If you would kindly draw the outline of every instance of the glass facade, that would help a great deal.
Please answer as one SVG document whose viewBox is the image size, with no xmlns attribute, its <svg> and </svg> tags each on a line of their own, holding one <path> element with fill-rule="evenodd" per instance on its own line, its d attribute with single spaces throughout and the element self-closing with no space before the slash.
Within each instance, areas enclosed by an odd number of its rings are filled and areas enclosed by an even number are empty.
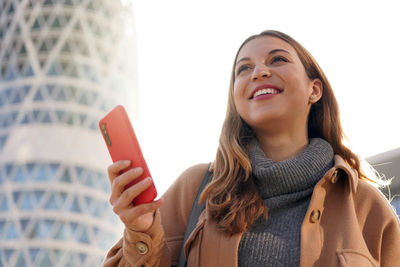
<svg viewBox="0 0 400 267">
<path fill-rule="evenodd" d="M 122 225 L 111 209 L 109 202 L 110 188 L 106 170 L 111 161 L 98 128 L 98 121 L 117 104 L 124 104 L 129 112 L 136 113 L 133 107 L 137 98 L 134 35 L 129 31 L 133 26 L 130 9 L 119 1 L 111 0 L 2 0 L 0 4 L 0 266 L 100 266 L 107 251 L 122 234 Z"/>
</svg>

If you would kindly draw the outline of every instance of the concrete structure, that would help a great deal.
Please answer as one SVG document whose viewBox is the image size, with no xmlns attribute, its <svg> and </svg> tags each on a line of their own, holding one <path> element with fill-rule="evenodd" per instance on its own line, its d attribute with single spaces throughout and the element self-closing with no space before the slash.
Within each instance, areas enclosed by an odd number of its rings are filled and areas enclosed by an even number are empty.
<svg viewBox="0 0 400 267">
<path fill-rule="evenodd" d="M 112 212 L 108 202 L 110 189 L 106 169 L 111 162 L 97 125 L 100 118 L 117 104 L 132 104 L 136 98 L 135 81 L 135 48 L 130 15 L 118 0 L 1 0 L 0 5 L 0 266 L 99 266 L 107 250 L 121 234 L 121 225 L 117 217 Z"/>
<path fill-rule="evenodd" d="M 392 179 L 392 183 L 387 188 L 382 188 L 382 192 L 387 196 L 390 201 L 391 199 L 391 203 L 395 208 L 400 217 L 400 148 L 398 148 L 393 150 L 383 153 L 367 158 L 367 160 L 378 172 L 385 179 Z"/>
</svg>

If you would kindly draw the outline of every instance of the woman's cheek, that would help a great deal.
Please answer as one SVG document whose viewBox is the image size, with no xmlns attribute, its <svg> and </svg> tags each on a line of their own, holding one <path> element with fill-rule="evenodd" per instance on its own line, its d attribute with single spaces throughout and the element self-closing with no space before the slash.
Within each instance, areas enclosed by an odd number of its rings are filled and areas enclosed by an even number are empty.
<svg viewBox="0 0 400 267">
<path fill-rule="evenodd" d="M 237 86 L 234 86 L 233 90 L 233 94 L 235 102 L 239 100 L 240 97 L 243 93 L 241 89 L 241 86 L 240 88 L 237 84 Z"/>
<path fill-rule="evenodd" d="M 242 79 L 241 78 L 237 78 L 235 81 L 234 86 L 234 94 L 237 94 L 244 93 L 243 90 L 244 92 L 245 85 Z"/>
</svg>

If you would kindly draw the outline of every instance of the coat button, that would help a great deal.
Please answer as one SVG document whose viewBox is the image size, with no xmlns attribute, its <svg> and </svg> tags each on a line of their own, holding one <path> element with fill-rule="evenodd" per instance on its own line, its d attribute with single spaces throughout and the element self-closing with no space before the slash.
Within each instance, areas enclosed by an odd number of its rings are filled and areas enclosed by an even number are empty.
<svg viewBox="0 0 400 267">
<path fill-rule="evenodd" d="M 136 248 L 139 254 L 143 255 L 147 253 L 148 251 L 148 247 L 144 242 L 140 241 L 136 243 Z"/>
<path fill-rule="evenodd" d="M 320 218 L 321 214 L 320 210 L 313 210 L 311 214 L 311 221 L 314 223 L 318 222 Z"/>
<path fill-rule="evenodd" d="M 338 172 L 340 171 L 336 170 L 335 170 L 331 178 L 331 181 L 333 184 L 337 182 L 338 180 Z"/>
</svg>

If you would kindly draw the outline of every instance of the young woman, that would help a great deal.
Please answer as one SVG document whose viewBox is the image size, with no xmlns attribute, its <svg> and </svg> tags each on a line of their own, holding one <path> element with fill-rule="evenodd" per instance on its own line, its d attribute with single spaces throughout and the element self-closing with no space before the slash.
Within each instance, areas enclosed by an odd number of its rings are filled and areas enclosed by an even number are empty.
<svg viewBox="0 0 400 267">
<path fill-rule="evenodd" d="M 343 145 L 343 134 L 339 118 L 338 106 L 329 82 L 316 62 L 306 49 L 290 37 L 278 31 L 265 31 L 260 34 L 249 37 L 238 50 L 232 72 L 227 112 L 215 161 L 211 165 L 212 180 L 204 189 L 199 200 L 207 203 L 186 243 L 182 244 L 188 218 L 200 183 L 207 168 L 207 163 L 191 167 L 180 176 L 160 200 L 144 205 L 132 206 L 131 201 L 149 186 L 149 181 L 144 181 L 123 191 L 124 186 L 140 175 L 143 170 L 139 167 L 121 175 L 117 174 L 129 166 L 129 162 L 118 162 L 108 167 L 112 189 L 110 200 L 115 212 L 125 225 L 124 237 L 109 251 L 103 266 L 177 266 L 180 248 L 184 245 L 189 266 L 400 266 L 400 226 L 396 215 L 384 197 L 370 182 L 361 168 L 359 157 Z"/>
</svg>

